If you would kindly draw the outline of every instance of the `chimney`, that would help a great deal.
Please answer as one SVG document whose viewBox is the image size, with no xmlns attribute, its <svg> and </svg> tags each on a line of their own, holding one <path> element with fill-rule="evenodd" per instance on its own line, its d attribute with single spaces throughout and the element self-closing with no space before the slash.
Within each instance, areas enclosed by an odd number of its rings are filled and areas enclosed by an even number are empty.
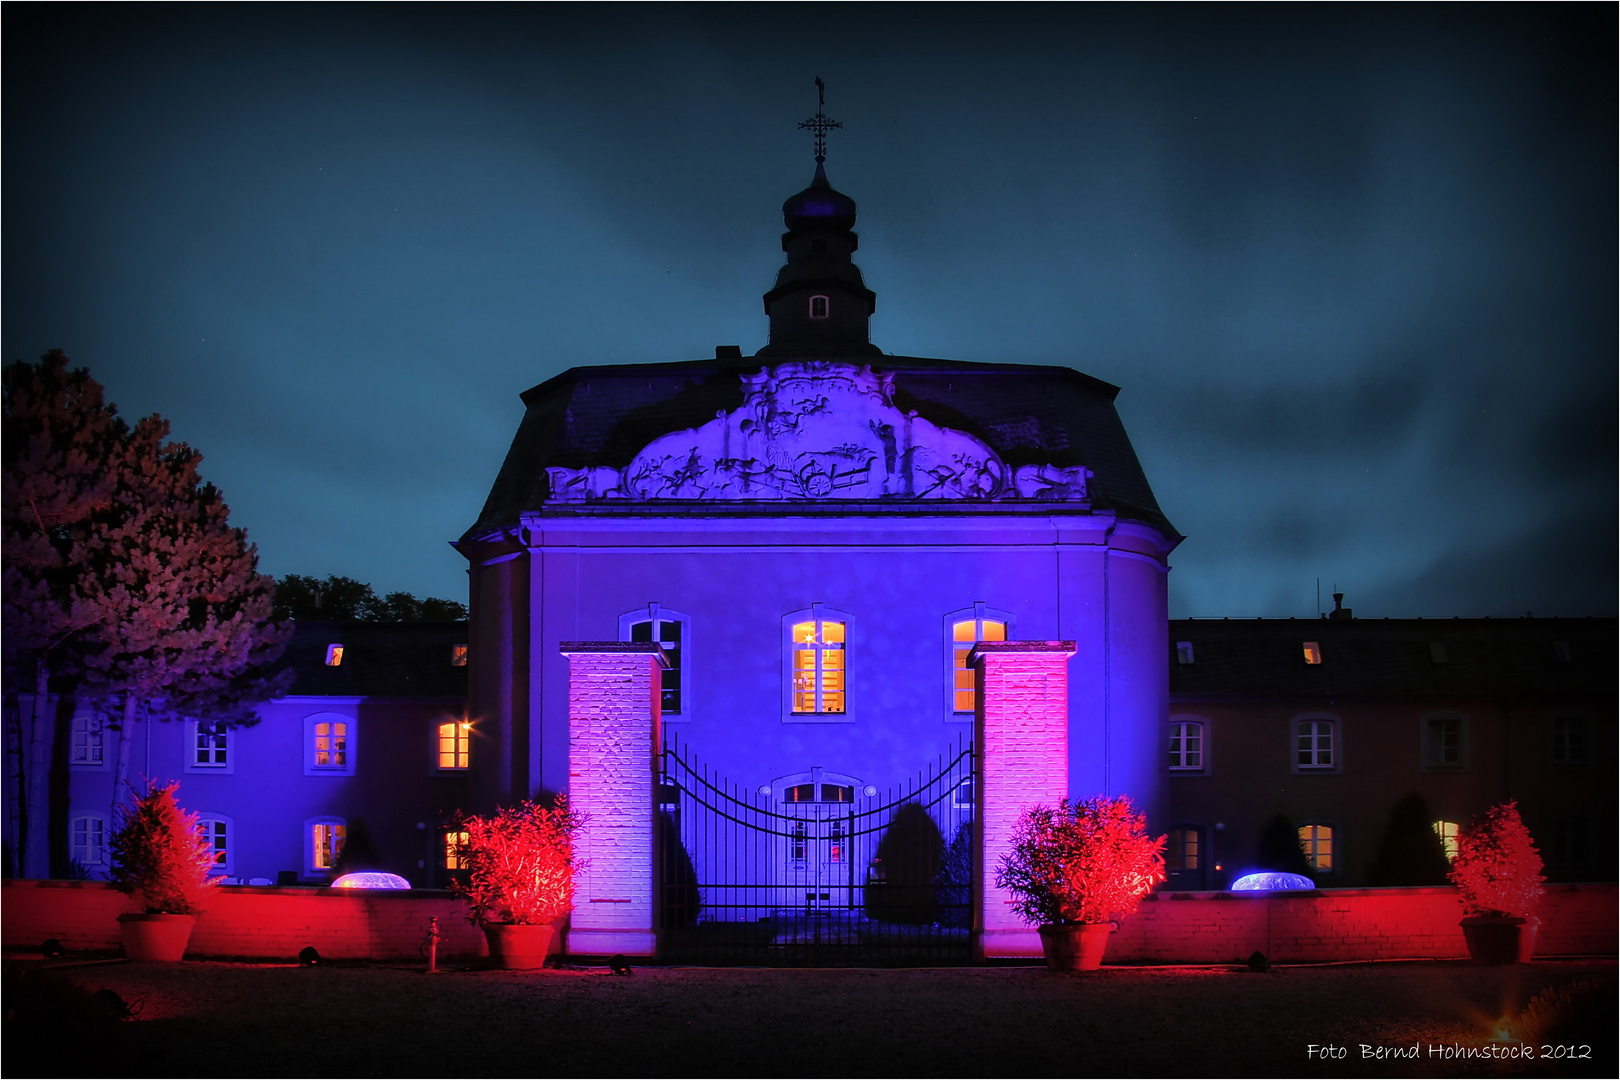
<svg viewBox="0 0 1620 1080">
<path fill-rule="evenodd" d="M 1343 607 L 1342 602 L 1344 595 L 1342 592 L 1336 592 L 1332 594 L 1334 602 L 1334 610 L 1327 615 L 1328 619 L 1339 620 L 1350 620 L 1352 617 L 1352 609 Z"/>
</svg>

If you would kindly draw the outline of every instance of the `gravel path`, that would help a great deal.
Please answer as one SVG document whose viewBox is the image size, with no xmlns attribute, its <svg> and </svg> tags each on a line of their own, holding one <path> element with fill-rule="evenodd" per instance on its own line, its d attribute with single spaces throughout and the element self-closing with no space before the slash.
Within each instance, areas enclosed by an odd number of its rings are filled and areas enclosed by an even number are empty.
<svg viewBox="0 0 1620 1080">
<path fill-rule="evenodd" d="M 169 965 L 99 964 L 54 969 L 55 988 L 18 960 L 8 964 L 5 1076 L 772 1076 L 820 1080 L 843 1076 L 1285 1076 L 1616 1075 L 1614 960 L 1588 960 L 1496 968 L 1429 962 L 1281 968 L 1262 975 L 1228 967 L 1112 968 L 1079 977 L 1030 968 L 851 970 L 639 968 L 628 979 L 594 968 L 525 972 L 455 971 L 428 976 L 418 968 L 336 964 L 314 968 L 204 962 Z M 1548 988 L 1564 988 L 1564 1036 L 1592 1046 L 1585 1062 L 1458 1061 L 1427 1054 L 1429 1045 L 1485 1046 L 1495 1020 Z M 46 1008 L 66 975 L 85 991 L 109 988 L 140 1011 L 134 1022 L 98 1025 Z M 1365 1058 L 1359 1045 L 1421 1050 L 1419 1061 Z M 1345 1047 L 1343 1059 L 1307 1055 L 1311 1045 Z"/>
</svg>

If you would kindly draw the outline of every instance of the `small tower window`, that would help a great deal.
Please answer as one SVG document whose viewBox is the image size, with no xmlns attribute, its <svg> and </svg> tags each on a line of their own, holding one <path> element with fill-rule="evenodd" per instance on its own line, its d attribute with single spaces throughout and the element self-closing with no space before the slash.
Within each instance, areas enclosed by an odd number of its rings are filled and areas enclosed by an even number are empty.
<svg viewBox="0 0 1620 1080">
<path fill-rule="evenodd" d="M 816 295 L 809 298 L 809 317 L 813 319 L 825 319 L 829 317 L 829 298 L 824 295 Z"/>
</svg>

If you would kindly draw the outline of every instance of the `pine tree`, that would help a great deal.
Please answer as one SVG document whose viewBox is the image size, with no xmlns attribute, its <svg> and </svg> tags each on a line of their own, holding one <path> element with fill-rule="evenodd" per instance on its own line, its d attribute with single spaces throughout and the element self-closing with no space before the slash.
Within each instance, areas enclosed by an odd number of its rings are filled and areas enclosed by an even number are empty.
<svg viewBox="0 0 1620 1080">
<path fill-rule="evenodd" d="M 291 627 L 270 621 L 275 580 L 257 572 L 257 553 L 242 530 L 231 528 L 221 492 L 198 476 L 199 454 L 184 443 L 167 443 L 168 422 L 156 416 L 142 419 L 121 443 L 114 467 L 120 480 L 106 509 L 75 553 L 81 602 L 102 614 L 89 632 L 81 672 L 83 696 L 122 710 L 115 792 L 118 799 L 127 785 L 131 729 L 136 718 L 194 718 L 218 729 L 256 724 L 255 705 L 286 690 L 292 673 L 272 671 L 291 634 Z"/>
<path fill-rule="evenodd" d="M 103 400 L 101 387 L 83 369 L 70 371 L 61 352 L 52 352 L 39 365 L 15 364 L 5 370 L 4 492 L 5 624 L 8 648 L 26 649 L 41 659 L 36 689 L 43 691 L 47 676 L 82 700 L 121 716 L 115 803 L 127 787 L 131 727 L 137 718 L 193 718 L 213 726 L 246 726 L 256 722 L 255 705 L 284 691 L 292 675 L 273 671 L 292 629 L 270 621 L 274 579 L 256 572 L 256 553 L 242 530 L 231 528 L 222 495 L 196 473 L 200 455 L 183 443 L 167 443 L 168 423 L 154 415 L 129 428 Z M 43 808 L 43 769 L 28 790 Z"/>
<path fill-rule="evenodd" d="M 104 400 L 102 387 L 83 369 L 69 370 L 66 355 L 54 349 L 37 365 L 17 362 L 4 369 L 3 496 L 0 500 L 4 635 L 8 654 L 14 650 L 33 667 L 33 706 L 26 721 L 19 710 L 8 710 L 18 721 L 11 742 L 19 756 L 7 781 L 15 775 L 17 870 L 31 877 L 48 873 L 45 831 L 48 801 L 46 751 L 53 737 L 53 718 L 46 716 L 53 674 L 72 667 L 72 656 L 100 612 L 76 602 L 74 550 L 90 529 L 92 515 L 109 507 L 117 479 L 110 462 L 129 429 Z M 7 686 L 8 697 L 18 688 Z"/>
</svg>

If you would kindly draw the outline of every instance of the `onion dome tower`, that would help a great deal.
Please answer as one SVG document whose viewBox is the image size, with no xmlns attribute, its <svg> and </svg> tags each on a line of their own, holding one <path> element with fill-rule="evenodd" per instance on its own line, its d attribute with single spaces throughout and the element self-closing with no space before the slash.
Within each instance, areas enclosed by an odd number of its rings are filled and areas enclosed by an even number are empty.
<svg viewBox="0 0 1620 1080">
<path fill-rule="evenodd" d="M 875 308 L 875 294 L 866 288 L 859 268 L 851 260 L 859 242 L 855 231 L 856 203 L 830 185 L 824 167 L 826 131 L 843 126 L 824 115 L 824 83 L 818 77 L 819 113 L 798 126 L 815 132 L 815 172 L 810 186 L 787 199 L 783 205 L 785 232 L 780 243 L 787 257 L 773 288 L 762 297 L 769 320 L 769 344 L 757 354 L 763 357 L 880 353 L 869 341 L 869 319 Z"/>
</svg>

